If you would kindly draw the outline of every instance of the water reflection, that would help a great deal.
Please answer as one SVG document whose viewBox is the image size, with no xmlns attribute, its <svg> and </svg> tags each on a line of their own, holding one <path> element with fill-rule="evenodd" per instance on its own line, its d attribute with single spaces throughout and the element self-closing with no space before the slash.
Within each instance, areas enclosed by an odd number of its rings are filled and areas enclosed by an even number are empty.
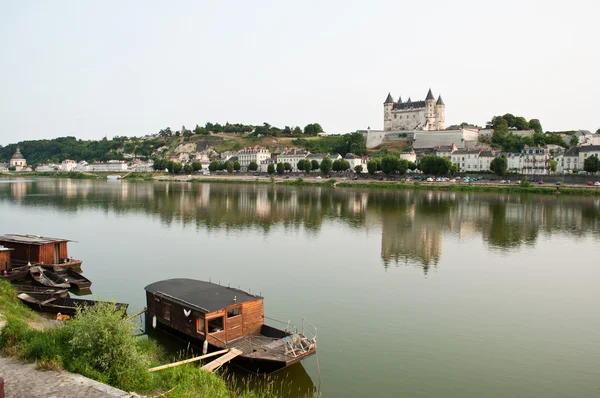
<svg viewBox="0 0 600 398">
<path fill-rule="evenodd" d="M 268 185 L 176 183 L 162 182 L 112 182 L 85 180 L 40 180 L 20 182 L 16 180 L 0 185 L 0 200 L 18 203 L 23 206 L 52 207 L 69 213 L 86 208 L 94 208 L 121 213 L 143 213 L 159 217 L 164 224 L 194 225 L 198 228 L 219 228 L 227 230 L 253 228 L 268 234 L 273 226 L 282 225 L 287 229 L 302 229 L 317 235 L 325 222 L 342 222 L 352 229 L 381 230 L 381 257 L 384 268 L 394 264 L 404 264 L 422 267 L 425 273 L 437 265 L 441 257 L 444 237 L 452 236 L 463 239 L 481 236 L 491 250 L 506 250 L 535 243 L 542 234 L 564 233 L 597 236 L 600 229 L 600 199 L 583 197 L 573 198 L 548 196 L 462 193 L 426 191 L 421 192 L 336 189 L 321 187 L 275 187 Z"/>
</svg>

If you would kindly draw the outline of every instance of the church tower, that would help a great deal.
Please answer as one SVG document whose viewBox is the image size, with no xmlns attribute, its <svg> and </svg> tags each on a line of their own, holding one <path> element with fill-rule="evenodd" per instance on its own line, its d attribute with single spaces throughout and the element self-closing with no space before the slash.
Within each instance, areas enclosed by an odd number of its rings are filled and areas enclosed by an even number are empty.
<svg viewBox="0 0 600 398">
<path fill-rule="evenodd" d="M 436 108 L 437 130 L 444 130 L 445 128 L 445 105 L 440 94 L 436 103 Z"/>
<path fill-rule="evenodd" d="M 436 115 L 436 102 L 431 90 L 430 88 L 425 101 L 426 103 L 426 110 L 425 108 L 426 116 L 426 122 L 424 130 L 437 130 Z"/>
<path fill-rule="evenodd" d="M 389 92 L 388 95 L 384 103 L 384 130 L 392 130 L 392 111 L 394 103 L 393 98 Z"/>
</svg>

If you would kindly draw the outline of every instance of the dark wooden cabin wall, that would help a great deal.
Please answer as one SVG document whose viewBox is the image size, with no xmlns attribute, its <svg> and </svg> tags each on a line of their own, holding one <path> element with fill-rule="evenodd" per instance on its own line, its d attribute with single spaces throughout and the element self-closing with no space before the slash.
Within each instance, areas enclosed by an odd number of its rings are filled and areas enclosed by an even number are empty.
<svg viewBox="0 0 600 398">
<path fill-rule="evenodd" d="M 242 305 L 243 327 L 245 336 L 254 335 L 260 334 L 260 329 L 264 322 L 264 306 L 262 298 L 261 300 L 257 300 L 243 303 Z"/>
<path fill-rule="evenodd" d="M 61 259 L 68 258 L 68 247 L 67 242 L 60 242 L 59 247 L 60 245 L 59 251 L 59 255 Z"/>
<path fill-rule="evenodd" d="M 5 270 L 7 271 L 11 269 L 11 262 L 10 264 L 11 252 L 9 251 L 1 251 L 0 254 L 0 271 L 4 271 Z"/>
<path fill-rule="evenodd" d="M 30 259 L 30 246 L 28 245 L 19 244 L 11 242 L 7 242 L 0 240 L 0 244 L 8 248 L 14 249 L 11 254 L 12 260 L 21 263 L 29 261 L 34 261 Z"/>
</svg>

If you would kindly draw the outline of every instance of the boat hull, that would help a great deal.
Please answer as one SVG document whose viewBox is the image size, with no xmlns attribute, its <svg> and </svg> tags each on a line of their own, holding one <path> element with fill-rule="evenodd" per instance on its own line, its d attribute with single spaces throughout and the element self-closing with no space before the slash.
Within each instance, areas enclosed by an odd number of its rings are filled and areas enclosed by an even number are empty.
<svg viewBox="0 0 600 398">
<path fill-rule="evenodd" d="M 243 354 L 231 360 L 231 364 L 241 369 L 246 372 L 256 374 L 270 374 L 281 370 L 293 364 L 298 363 L 309 356 L 313 355 L 315 351 L 310 354 L 285 361 L 276 360 L 264 358 L 257 358 L 248 356 Z M 181 340 L 186 343 L 190 344 L 199 352 L 201 352 L 204 339 L 194 337 L 176 329 L 157 320 L 156 325 L 156 330 L 152 325 L 152 317 L 145 315 L 145 330 L 147 335 L 155 335 L 161 332 Z M 212 352 L 222 350 L 228 347 L 218 346 L 208 343 L 208 352 Z"/>
<path fill-rule="evenodd" d="M 85 307 L 89 308 L 94 306 L 99 303 L 99 301 L 57 297 L 54 297 L 50 295 L 26 293 L 22 293 L 17 296 L 25 305 L 39 312 L 58 313 L 65 315 L 76 315 L 77 307 Z M 126 313 L 129 304 L 116 303 L 116 311 L 124 309 Z"/>
</svg>

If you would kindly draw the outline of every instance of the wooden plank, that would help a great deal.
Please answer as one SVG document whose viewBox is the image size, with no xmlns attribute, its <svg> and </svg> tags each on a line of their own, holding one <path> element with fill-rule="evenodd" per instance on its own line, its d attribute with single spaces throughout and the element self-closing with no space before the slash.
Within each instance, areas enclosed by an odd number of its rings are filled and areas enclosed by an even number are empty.
<svg viewBox="0 0 600 398">
<path fill-rule="evenodd" d="M 233 348 L 229 352 L 222 356 L 203 366 L 201 369 L 211 372 L 215 371 L 226 363 L 230 361 L 236 357 L 242 354 L 242 351 L 237 349 Z"/>
<path fill-rule="evenodd" d="M 174 367 L 208 358 L 210 357 L 227 353 L 231 350 L 226 349 L 196 357 L 185 360 L 172 363 L 148 369 L 149 372 L 153 372 L 165 369 Z"/>
</svg>

